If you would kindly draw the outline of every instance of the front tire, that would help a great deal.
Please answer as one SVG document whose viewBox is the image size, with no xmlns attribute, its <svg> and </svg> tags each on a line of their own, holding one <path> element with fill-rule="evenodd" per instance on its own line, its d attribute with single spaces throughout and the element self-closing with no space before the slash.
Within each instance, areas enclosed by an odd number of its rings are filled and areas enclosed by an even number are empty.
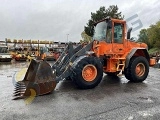
<svg viewBox="0 0 160 120">
<path fill-rule="evenodd" d="M 72 74 L 73 72 L 72 77 L 72 79 L 76 84 L 79 88 L 84 89 L 90 89 L 95 87 L 101 82 L 103 75 L 103 67 L 101 61 L 100 62 L 99 58 L 93 57 L 85 57 L 78 61 L 78 63 L 73 67 L 72 71 L 73 69 Z"/>
<path fill-rule="evenodd" d="M 128 68 L 125 68 L 124 73 L 126 78 L 132 82 L 140 82 L 144 81 L 147 77 L 149 72 L 149 64 L 146 58 L 141 56 L 139 57 L 133 57 L 130 61 Z"/>
</svg>

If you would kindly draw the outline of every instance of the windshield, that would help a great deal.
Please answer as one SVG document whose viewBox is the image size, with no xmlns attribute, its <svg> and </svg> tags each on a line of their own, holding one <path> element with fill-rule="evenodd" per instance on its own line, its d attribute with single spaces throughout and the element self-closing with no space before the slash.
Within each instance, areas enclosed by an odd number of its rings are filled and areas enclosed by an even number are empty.
<svg viewBox="0 0 160 120">
<path fill-rule="evenodd" d="M 101 22 L 96 25 L 93 38 L 95 40 L 105 40 L 106 38 L 106 36 L 107 24 L 104 20 L 104 22 Z"/>
<path fill-rule="evenodd" d="M 8 53 L 8 51 L 7 47 L 0 47 L 0 53 Z"/>
</svg>

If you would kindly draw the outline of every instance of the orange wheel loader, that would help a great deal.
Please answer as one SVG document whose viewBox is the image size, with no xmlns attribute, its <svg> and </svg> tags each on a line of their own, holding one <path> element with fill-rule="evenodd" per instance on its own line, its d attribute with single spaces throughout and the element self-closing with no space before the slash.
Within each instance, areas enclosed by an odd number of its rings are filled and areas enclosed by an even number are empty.
<svg viewBox="0 0 160 120">
<path fill-rule="evenodd" d="M 122 72 L 126 78 L 130 81 L 135 82 L 140 82 L 144 81 L 147 77 L 149 72 L 149 65 L 155 65 L 155 60 L 150 58 L 148 52 L 146 43 L 138 43 L 134 41 L 130 40 L 130 35 L 132 29 L 126 30 L 126 21 L 117 19 L 113 19 L 108 17 L 107 18 L 95 23 L 94 33 L 93 40 L 89 43 L 87 45 L 81 44 L 75 48 L 73 46 L 70 42 L 53 66 L 50 66 L 46 61 L 42 61 L 32 60 L 29 67 L 23 80 L 15 84 L 15 88 L 14 99 L 24 98 L 31 95 L 31 91 L 34 90 L 37 96 L 46 94 L 52 92 L 58 83 L 60 81 L 69 78 L 81 89 L 90 89 L 96 87 L 101 81 L 104 73 L 111 75 L 116 75 Z"/>
</svg>

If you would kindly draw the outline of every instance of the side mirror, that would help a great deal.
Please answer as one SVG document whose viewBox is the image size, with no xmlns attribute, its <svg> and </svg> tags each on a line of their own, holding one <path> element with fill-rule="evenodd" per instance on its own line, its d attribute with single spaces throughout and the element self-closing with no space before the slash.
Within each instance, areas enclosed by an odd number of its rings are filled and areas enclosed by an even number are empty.
<svg viewBox="0 0 160 120">
<path fill-rule="evenodd" d="M 127 39 L 130 39 L 132 28 L 129 28 L 127 32 Z"/>
</svg>

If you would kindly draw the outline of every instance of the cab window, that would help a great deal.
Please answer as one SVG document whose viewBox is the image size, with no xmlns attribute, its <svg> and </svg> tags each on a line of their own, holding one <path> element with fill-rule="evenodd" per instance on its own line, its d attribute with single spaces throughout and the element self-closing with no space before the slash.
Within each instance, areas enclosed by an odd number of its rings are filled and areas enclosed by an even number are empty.
<svg viewBox="0 0 160 120">
<path fill-rule="evenodd" d="M 115 23 L 114 26 L 114 43 L 123 43 L 123 24 L 119 23 Z"/>
</svg>

